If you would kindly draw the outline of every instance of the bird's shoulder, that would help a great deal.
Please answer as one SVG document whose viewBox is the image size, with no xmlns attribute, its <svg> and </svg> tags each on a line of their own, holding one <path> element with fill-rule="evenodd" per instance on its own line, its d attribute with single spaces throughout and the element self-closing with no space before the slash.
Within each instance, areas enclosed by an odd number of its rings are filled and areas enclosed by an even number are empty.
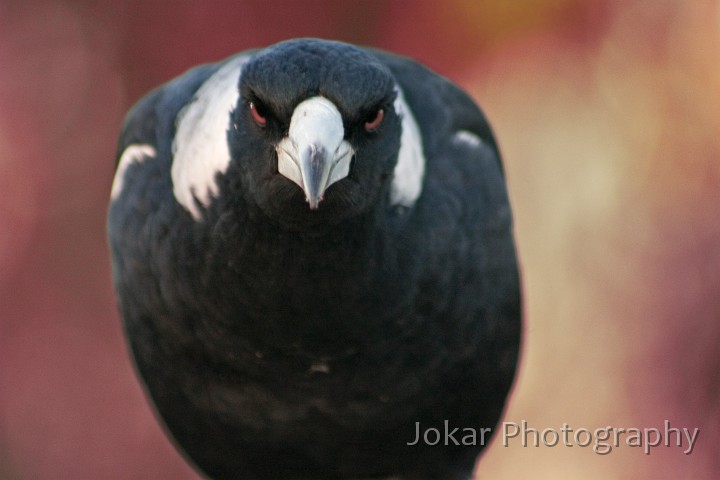
<svg viewBox="0 0 720 480">
<path fill-rule="evenodd" d="M 483 230 L 490 224 L 496 224 L 508 229 L 511 221 L 507 203 L 504 173 L 501 157 L 492 128 L 481 108 L 469 94 L 448 79 L 413 59 L 381 51 L 371 51 L 390 69 L 419 128 L 425 163 L 425 172 L 420 202 L 415 210 L 419 221 L 431 224 L 437 229 L 440 217 L 449 230 L 464 228 Z M 468 224 L 461 227 L 450 225 L 462 218 Z"/>
<path fill-rule="evenodd" d="M 130 110 L 124 120 L 121 130 L 118 147 L 118 160 L 127 147 L 134 144 L 142 144 L 151 145 L 161 151 L 163 142 L 172 139 L 175 120 L 180 110 L 191 101 L 198 89 L 220 66 L 222 62 L 199 65 L 189 70 L 177 77 L 157 87 L 142 97 Z"/>
<path fill-rule="evenodd" d="M 242 67 L 250 52 L 241 52 L 217 62 L 197 66 L 149 92 L 132 107 L 123 122 L 119 139 L 116 160 L 117 167 L 111 197 L 113 204 L 127 207 L 128 203 L 137 204 L 143 212 L 150 212 L 148 201 L 165 202 L 170 194 L 174 195 L 178 203 L 197 219 L 200 215 L 198 201 L 205 207 L 216 193 L 215 174 L 227 161 L 225 134 L 237 96 L 237 88 L 233 89 Z"/>
<path fill-rule="evenodd" d="M 173 203 L 166 200 L 172 191 L 170 172 L 172 161 L 172 146 L 178 113 L 191 101 L 199 88 L 218 69 L 220 64 L 215 63 L 197 66 L 147 93 L 128 112 L 123 122 L 117 146 L 116 171 L 112 187 L 107 226 L 112 248 L 133 249 L 138 255 L 145 250 L 139 245 L 138 234 L 150 225 L 155 229 L 162 229 L 174 216 Z"/>
<path fill-rule="evenodd" d="M 460 131 L 460 139 L 470 140 L 470 135 L 474 136 L 493 150 L 497 150 L 495 139 L 489 123 L 481 109 L 472 97 L 453 82 L 422 64 L 410 58 L 378 50 L 371 50 L 374 55 L 391 70 L 423 134 L 425 146 L 432 148 L 434 143 L 450 139 Z"/>
</svg>

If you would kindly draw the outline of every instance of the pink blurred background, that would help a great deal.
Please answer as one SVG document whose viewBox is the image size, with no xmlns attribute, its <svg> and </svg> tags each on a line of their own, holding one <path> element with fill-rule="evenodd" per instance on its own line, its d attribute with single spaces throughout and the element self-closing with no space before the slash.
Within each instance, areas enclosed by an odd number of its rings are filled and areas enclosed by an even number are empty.
<svg viewBox="0 0 720 480">
<path fill-rule="evenodd" d="M 623 444 L 605 456 L 583 447 L 527 447 L 495 441 L 478 465 L 477 478 L 714 479 L 720 469 L 720 50 L 720 7 L 717 1 L 651 0 L 362 1 L 232 1 L 198 2 L 147 0 L 0 1 L 0 479 L 198 479 L 165 439 L 143 396 L 126 351 L 111 289 L 104 225 L 118 130 L 125 112 L 143 93 L 194 65 L 295 36 L 320 36 L 385 48 L 417 58 L 466 88 L 482 105 L 493 124 L 504 155 L 524 276 L 527 330 L 522 367 L 506 419 L 541 429 L 618 427 L 663 428 L 663 422 L 700 431 L 693 453 L 685 456 L 682 448 L 655 447 L 649 455 Z"/>
</svg>

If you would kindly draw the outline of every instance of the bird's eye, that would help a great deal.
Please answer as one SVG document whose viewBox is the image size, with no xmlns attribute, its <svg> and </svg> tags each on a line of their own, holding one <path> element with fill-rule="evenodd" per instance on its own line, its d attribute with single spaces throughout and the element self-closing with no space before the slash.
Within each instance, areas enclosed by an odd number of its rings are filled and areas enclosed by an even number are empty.
<svg viewBox="0 0 720 480">
<path fill-rule="evenodd" d="M 375 113 L 370 116 L 364 125 L 365 130 L 369 132 L 375 131 L 379 127 L 383 120 L 384 116 L 384 109 L 378 109 Z"/>
<path fill-rule="evenodd" d="M 258 126 L 263 127 L 267 124 L 267 119 L 264 113 L 262 108 L 256 102 L 252 101 L 249 104 L 249 108 L 253 119 Z"/>
</svg>

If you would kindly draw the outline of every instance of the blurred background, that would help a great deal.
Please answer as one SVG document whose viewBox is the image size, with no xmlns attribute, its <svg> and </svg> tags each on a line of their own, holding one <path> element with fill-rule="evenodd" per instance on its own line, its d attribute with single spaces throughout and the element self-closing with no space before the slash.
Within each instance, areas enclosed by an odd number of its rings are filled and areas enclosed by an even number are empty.
<svg viewBox="0 0 720 480">
<path fill-rule="evenodd" d="M 477 478 L 628 479 L 715 479 L 720 471 L 720 125 L 720 4 L 710 0 L 614 0 L 278 1 L 260 0 L 200 2 L 156 0 L 0 0 L 0 479 L 199 479 L 169 444 L 152 415 L 128 359 L 112 292 L 104 227 L 119 127 L 127 109 L 150 89 L 195 65 L 295 36 L 320 36 L 380 47 L 417 58 L 465 88 L 478 100 L 492 122 L 504 155 L 525 284 L 526 334 L 522 366 L 505 419 L 538 428 L 663 428 L 665 419 L 678 428 L 701 429 L 691 455 L 682 454 L 689 447 L 655 447 L 649 455 L 623 444 L 606 455 L 596 455 L 590 447 L 523 447 L 516 441 L 505 447 L 497 439 L 478 463 Z"/>
</svg>

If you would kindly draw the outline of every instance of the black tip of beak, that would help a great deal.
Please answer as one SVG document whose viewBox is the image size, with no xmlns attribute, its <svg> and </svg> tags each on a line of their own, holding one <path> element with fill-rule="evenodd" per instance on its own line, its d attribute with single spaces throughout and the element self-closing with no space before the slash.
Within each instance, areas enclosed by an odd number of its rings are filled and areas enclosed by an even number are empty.
<svg viewBox="0 0 720 480">
<path fill-rule="evenodd" d="M 311 210 L 317 210 L 319 207 L 320 202 L 322 202 L 324 198 L 325 197 L 321 196 L 320 197 L 316 199 L 317 200 L 313 202 L 310 198 L 307 198 L 307 201 Z"/>
</svg>

